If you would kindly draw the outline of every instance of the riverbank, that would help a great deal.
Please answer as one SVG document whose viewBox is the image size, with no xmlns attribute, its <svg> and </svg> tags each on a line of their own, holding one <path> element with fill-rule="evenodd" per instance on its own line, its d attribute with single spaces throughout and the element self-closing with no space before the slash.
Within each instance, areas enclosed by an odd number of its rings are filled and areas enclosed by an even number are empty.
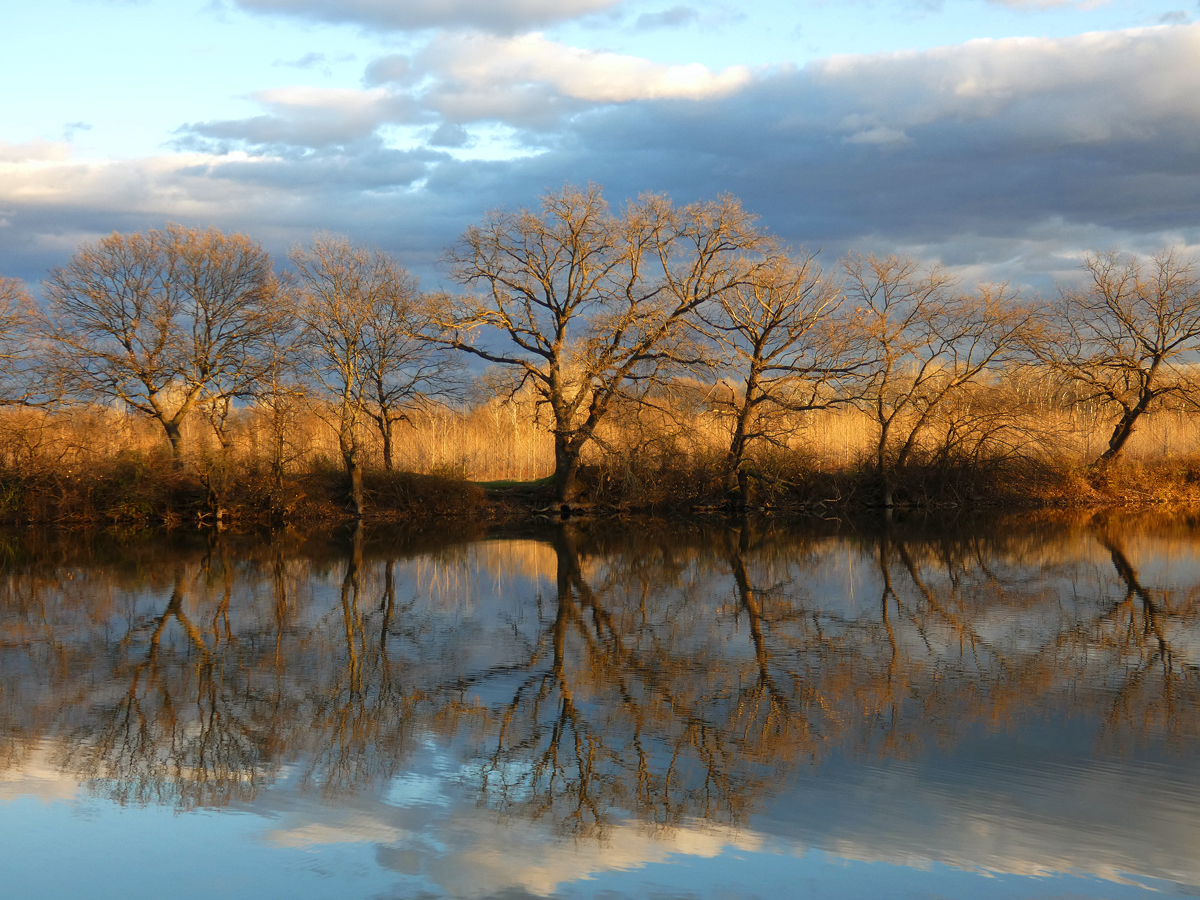
<svg viewBox="0 0 1200 900">
<path fill-rule="evenodd" d="M 540 517 L 732 514 L 755 510 L 800 515 L 879 508 L 882 484 L 871 470 L 776 465 L 752 470 L 739 489 L 722 476 L 717 464 L 687 466 L 587 466 L 580 474 L 578 495 L 568 505 L 554 501 L 551 480 L 477 482 L 440 475 L 371 471 L 364 474 L 365 518 L 378 521 L 471 520 L 486 522 L 516 522 Z M 40 524 L 62 527 L 108 525 L 322 525 L 352 520 L 344 475 L 332 467 L 277 479 L 260 469 L 204 470 L 177 467 L 164 454 L 129 454 L 88 470 L 0 470 L 0 525 Z M 1129 505 L 1200 504 L 1200 457 L 1125 462 L 1104 468 L 1030 463 L 1027 459 L 983 466 L 912 466 L 893 474 L 893 503 L 900 508 L 1048 508 Z"/>
</svg>

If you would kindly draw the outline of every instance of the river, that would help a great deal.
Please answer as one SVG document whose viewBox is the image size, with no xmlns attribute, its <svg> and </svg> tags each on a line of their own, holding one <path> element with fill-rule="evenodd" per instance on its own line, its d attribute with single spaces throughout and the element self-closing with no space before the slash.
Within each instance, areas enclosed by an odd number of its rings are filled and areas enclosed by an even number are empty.
<svg viewBox="0 0 1200 900">
<path fill-rule="evenodd" d="M 1144 898 L 1149 890 L 1200 897 L 1200 524 L 1187 514 L 1109 511 L 852 521 L 543 525 L 495 533 L 463 526 L 421 532 L 379 529 L 258 536 L 208 532 L 97 534 L 10 533 L 0 536 L 0 897 L 173 898 L 705 898 Z"/>
</svg>

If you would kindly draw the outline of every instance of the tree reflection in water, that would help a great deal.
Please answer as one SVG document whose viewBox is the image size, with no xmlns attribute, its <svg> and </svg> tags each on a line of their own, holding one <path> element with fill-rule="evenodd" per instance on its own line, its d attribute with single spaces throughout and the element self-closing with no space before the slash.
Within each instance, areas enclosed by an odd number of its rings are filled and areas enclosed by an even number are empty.
<svg viewBox="0 0 1200 900">
<path fill-rule="evenodd" d="M 628 816 L 658 830 L 700 819 L 738 826 L 772 797 L 790 771 L 820 765 L 832 753 L 904 758 L 955 745 L 970 734 L 1066 717 L 1087 724 L 1104 752 L 1183 751 L 1200 736 L 1200 571 L 1191 522 L 1082 517 L 957 524 L 951 530 L 898 525 L 864 531 L 840 524 L 795 531 L 743 522 L 715 530 L 646 531 L 563 528 L 530 536 L 448 542 L 358 531 L 329 540 L 164 537 L 139 541 L 8 538 L 0 596 L 0 767 L 19 770 L 34 747 L 51 748 L 57 765 L 99 794 L 123 803 L 216 806 L 253 800 L 262 787 L 286 779 L 331 796 L 384 787 L 423 741 L 453 747 L 481 801 L 508 815 L 540 819 L 575 835 L 596 835 Z"/>
</svg>

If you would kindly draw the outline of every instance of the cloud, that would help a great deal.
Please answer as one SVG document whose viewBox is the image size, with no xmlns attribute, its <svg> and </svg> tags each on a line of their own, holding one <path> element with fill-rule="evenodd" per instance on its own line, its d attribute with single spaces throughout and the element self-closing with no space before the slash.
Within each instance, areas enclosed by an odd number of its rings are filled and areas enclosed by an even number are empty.
<svg viewBox="0 0 1200 900">
<path fill-rule="evenodd" d="M 596 105 L 676 98 L 694 100 L 732 94 L 752 80 L 749 68 L 731 67 L 715 73 L 701 65 L 663 65 L 633 56 L 581 49 L 546 40 L 540 33 L 508 38 L 476 34 L 469 35 L 445 34 L 436 38 L 414 57 L 386 56 L 367 65 L 364 90 L 318 88 L 301 86 L 259 92 L 253 96 L 269 113 L 241 120 L 194 123 L 183 128 L 185 148 L 213 149 L 211 144 L 188 142 L 187 136 L 259 146 L 300 146 L 316 148 L 362 140 L 384 124 L 418 123 L 438 116 L 450 124 L 490 121 L 546 131 L 554 128 L 563 118 Z"/>
<path fill-rule="evenodd" d="M 931 125 L 938 122 L 1005 121 L 1027 135 L 1040 131 L 1052 142 L 1097 142 L 1141 136 L 1168 126 L 1180 116 L 1193 126 L 1200 121 L 1200 29 L 1181 27 L 1087 34 L 1065 39 L 1025 38 L 971 41 L 966 44 L 927 51 L 835 57 L 813 63 L 806 72 L 814 87 L 828 94 L 828 100 L 897 128 Z"/>
<path fill-rule="evenodd" d="M 54 141 L 36 140 L 30 142 L 15 144 L 0 141 L 0 163 L 11 163 L 31 161 L 41 161 L 62 160 L 68 158 L 70 151 L 69 145 L 65 141 Z M 73 127 L 80 127 L 83 123 L 71 123 L 66 126 L 69 131 Z"/>
<path fill-rule="evenodd" d="M 512 38 L 500 38 L 477 35 L 443 35 L 433 42 L 420 54 L 423 67 L 437 76 L 440 84 L 433 92 L 435 107 L 452 107 L 455 118 L 492 118 L 486 111 L 498 92 L 518 92 L 533 85 L 544 89 L 546 95 L 594 104 L 624 103 L 635 101 L 674 98 L 694 100 L 732 94 L 751 81 L 750 69 L 737 65 L 715 73 L 700 64 L 664 65 L 637 57 L 573 47 L 548 40 L 538 33 Z"/>
<path fill-rule="evenodd" d="M 791 89 L 790 110 L 780 113 L 777 129 L 802 123 L 844 143 L 885 145 L 911 141 L 913 128 L 1003 122 L 1031 141 L 1039 131 L 1052 145 L 1138 139 L 1200 119 L 1200 30 L 1186 25 L 1084 35 L 1065 39 L 1026 38 L 973 41 L 953 47 L 866 56 L 840 56 L 816 61 L 804 69 L 754 73 L 741 65 L 715 72 L 701 65 L 664 65 L 637 57 L 573 47 L 532 34 L 511 38 L 443 33 L 412 57 L 390 56 L 371 62 L 366 71 L 367 89 L 359 91 L 293 87 L 255 94 L 270 114 L 236 123 L 211 123 L 192 126 L 201 135 L 231 137 L 242 131 L 249 142 L 276 143 L 290 131 L 293 141 L 315 145 L 359 139 L 384 123 L 427 121 L 434 115 L 451 122 L 499 121 L 523 127 L 551 128 L 564 117 L 606 105 L 685 100 L 719 117 L 723 98 L 744 94 L 764 99 Z"/>
<path fill-rule="evenodd" d="M 363 142 L 349 155 L 332 148 L 303 157 L 252 155 L 237 151 L 219 155 L 191 152 L 132 160 L 85 161 L 68 159 L 0 164 L 0 218 L 11 221 L 0 241 L 0 272 L 36 283 L 50 266 L 61 265 L 82 243 L 115 231 L 127 232 L 162 226 L 167 221 L 249 232 L 277 255 L 321 227 L 348 233 L 396 252 L 430 279 L 435 275 L 432 266 L 447 242 L 475 212 L 475 204 L 424 194 L 415 188 L 444 155 L 433 151 L 398 151 Z"/>
<path fill-rule="evenodd" d="M 871 125 L 864 128 L 856 130 L 849 136 L 843 139 L 847 143 L 872 144 L 894 144 L 907 143 L 911 140 L 903 130 L 881 125 Z"/>
<path fill-rule="evenodd" d="M 369 86 L 376 86 L 389 83 L 405 83 L 411 81 L 414 75 L 409 57 L 401 55 L 390 55 L 373 60 L 367 67 L 364 74 L 364 82 Z"/>
<path fill-rule="evenodd" d="M 52 259 L 69 236 L 147 222 L 235 223 L 282 247 L 324 226 L 394 249 L 431 284 L 437 253 L 489 207 L 532 203 L 547 188 L 591 180 L 604 184 L 614 203 L 645 190 L 667 191 L 682 201 L 733 192 L 784 238 L 836 255 L 846 248 L 907 250 L 976 273 L 1050 287 L 1086 247 L 1120 246 L 1143 251 L 1165 242 L 1196 246 L 1200 233 L 1200 26 L 1174 26 L 1050 39 L 976 41 L 930 51 L 830 58 L 802 68 L 713 72 L 564 47 L 537 35 L 520 38 L 441 36 L 402 66 L 393 59 L 376 74 L 381 83 L 355 92 L 294 88 L 260 93 L 263 116 L 234 122 L 199 123 L 180 137 L 188 152 L 150 160 L 80 163 L 58 145 L 1 145 L 0 214 L 20 242 L 0 243 L 0 272 L 13 259 Z M 512 159 L 478 159 L 480 136 L 498 120 L 525 146 Z M 394 127 L 408 128 L 424 148 L 394 150 L 383 137 Z"/>
<path fill-rule="evenodd" d="M 290 67 L 302 69 L 310 69 L 325 65 L 328 60 L 327 56 L 323 53 L 315 52 L 310 52 L 295 60 L 287 60 L 277 59 L 272 65 L 278 67 Z"/>
<path fill-rule="evenodd" d="M 448 123 L 444 123 L 436 129 L 429 141 L 430 146 L 455 148 L 465 146 L 469 141 L 469 133 L 462 126 Z"/>
<path fill-rule="evenodd" d="M 369 139 L 383 123 L 413 120 L 419 116 L 419 109 L 409 97 L 380 88 L 361 90 L 299 86 L 262 91 L 253 96 L 269 110 L 269 114 L 240 120 L 213 121 L 188 125 L 181 130 L 184 146 L 189 146 L 188 136 L 218 141 L 241 143 L 261 147 L 301 146 L 315 148 L 349 144 Z M 211 150 L 210 142 L 194 145 Z"/>
<path fill-rule="evenodd" d="M 678 28 L 697 23 L 699 19 L 699 13 L 694 7 L 678 5 L 657 13 L 642 13 L 635 22 L 634 27 L 639 30 L 648 30 L 662 28 Z"/>
<path fill-rule="evenodd" d="M 324 53 L 318 52 L 309 52 L 294 60 L 287 60 L 277 59 L 271 64 L 275 67 L 284 67 L 305 70 L 318 70 L 327 75 L 332 74 L 331 64 L 338 63 L 351 62 L 356 58 L 354 54 L 346 53 L 331 57 Z"/>
<path fill-rule="evenodd" d="M 254 12 L 292 15 L 329 22 L 358 24 L 364 27 L 391 30 L 407 30 L 437 28 L 469 28 L 502 33 L 511 33 L 576 18 L 614 7 L 620 0 L 233 0 L 241 7 Z"/>
</svg>

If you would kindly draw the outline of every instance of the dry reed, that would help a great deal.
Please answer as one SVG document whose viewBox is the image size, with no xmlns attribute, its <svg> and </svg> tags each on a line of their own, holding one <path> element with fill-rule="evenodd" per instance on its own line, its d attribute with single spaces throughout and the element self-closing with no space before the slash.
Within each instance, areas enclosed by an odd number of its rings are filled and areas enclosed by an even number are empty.
<svg viewBox="0 0 1200 900">
<path fill-rule="evenodd" d="M 1192 497 L 1200 480 L 1200 418 L 1182 407 L 1147 416 L 1126 448 L 1124 465 L 1099 477 L 1086 468 L 1104 447 L 1112 424 L 1088 405 L 1029 400 L 998 392 L 993 387 L 963 398 L 920 433 L 917 453 L 908 473 L 908 502 L 1020 498 L 1054 501 Z M 163 485 L 170 478 L 200 477 L 209 493 L 224 485 L 266 506 L 280 502 L 267 485 L 277 441 L 269 411 L 249 406 L 234 411 L 224 452 L 203 412 L 187 421 L 184 436 L 189 452 L 182 470 L 171 466 L 166 441 L 157 426 L 113 408 L 81 406 L 58 410 L 10 409 L 0 414 L 0 515 L 36 515 L 27 498 L 32 493 L 54 494 L 44 501 L 61 509 L 73 491 L 108 497 L 109 515 L 117 518 L 169 504 L 170 495 L 200 488 Z M 379 435 L 366 421 L 359 430 L 366 470 L 375 476 L 377 505 L 420 506 L 433 486 L 444 504 L 471 503 L 483 496 L 446 489 L 448 482 L 529 482 L 549 476 L 554 470 L 553 439 L 534 401 L 520 397 L 506 403 L 494 398 L 470 408 L 433 407 L 395 428 L 395 469 L 442 480 L 424 483 L 386 481 Z M 585 488 L 594 499 L 718 501 L 724 488 L 722 464 L 729 440 L 729 423 L 699 402 L 617 410 L 585 453 Z M 789 494 L 800 501 L 867 498 L 876 428 L 869 414 L 852 407 L 800 413 L 774 423 L 775 441 L 760 441 L 750 456 L 765 495 L 777 499 Z M 336 484 L 341 464 L 336 433 L 318 405 L 300 405 L 289 413 L 283 438 L 282 473 L 293 483 L 310 479 L 303 491 L 311 502 L 313 478 L 326 478 L 323 503 L 337 509 Z"/>
</svg>

